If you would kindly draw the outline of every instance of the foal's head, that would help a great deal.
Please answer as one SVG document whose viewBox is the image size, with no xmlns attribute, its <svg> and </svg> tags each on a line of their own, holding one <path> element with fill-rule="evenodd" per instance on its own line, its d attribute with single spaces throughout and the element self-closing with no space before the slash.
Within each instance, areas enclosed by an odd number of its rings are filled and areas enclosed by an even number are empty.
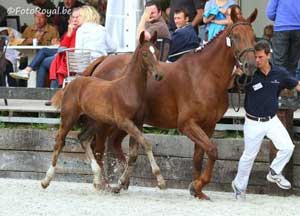
<svg viewBox="0 0 300 216">
<path fill-rule="evenodd" d="M 230 46 L 234 49 L 234 53 L 237 63 L 238 67 L 240 67 L 245 74 L 249 76 L 253 75 L 256 69 L 256 65 L 254 51 L 255 38 L 255 34 L 252 28 L 251 23 L 256 19 L 257 13 L 257 9 L 254 10 L 250 16 L 246 19 L 239 14 L 235 8 L 231 8 L 231 16 L 232 24 L 228 26 L 228 32 L 227 45 Z"/>
<path fill-rule="evenodd" d="M 158 58 L 159 51 L 158 50 L 155 46 L 154 43 L 156 42 L 157 38 L 157 33 L 156 31 L 152 37 L 151 37 L 149 41 L 145 39 L 145 35 L 144 30 L 140 35 L 138 48 L 137 49 L 136 51 L 138 52 L 137 55 L 141 55 L 142 59 L 142 63 L 145 69 L 147 69 L 148 73 L 154 77 L 157 81 L 160 81 L 163 77 L 163 75 L 157 70 Z"/>
</svg>

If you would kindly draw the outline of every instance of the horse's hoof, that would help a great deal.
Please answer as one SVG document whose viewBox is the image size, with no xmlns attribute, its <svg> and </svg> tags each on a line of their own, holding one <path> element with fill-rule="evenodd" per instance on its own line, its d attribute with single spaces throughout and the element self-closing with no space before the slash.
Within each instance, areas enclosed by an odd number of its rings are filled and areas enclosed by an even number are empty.
<svg viewBox="0 0 300 216">
<path fill-rule="evenodd" d="M 117 186 L 118 187 L 112 187 L 111 190 L 112 193 L 119 194 L 121 190 L 121 187 Z"/>
<path fill-rule="evenodd" d="M 196 192 L 193 182 L 192 181 L 189 185 L 189 189 L 190 195 L 191 195 L 202 200 L 210 200 L 210 199 L 207 195 L 202 192 L 198 193 L 199 192 Z"/>
<path fill-rule="evenodd" d="M 210 201 L 211 200 L 207 195 L 202 192 L 200 193 L 196 193 L 194 196 L 199 199 L 204 200 L 209 200 Z"/>
<path fill-rule="evenodd" d="M 104 190 L 105 190 L 105 186 L 101 185 L 103 184 L 98 184 L 94 183 L 93 185 L 94 187 L 97 191 Z"/>
<path fill-rule="evenodd" d="M 45 189 L 49 186 L 49 183 L 46 183 L 46 182 L 42 180 L 41 183 L 42 188 Z"/>
<path fill-rule="evenodd" d="M 128 190 L 130 184 L 129 180 L 128 182 L 124 183 L 122 187 L 123 190 Z"/>
<path fill-rule="evenodd" d="M 161 182 L 163 183 L 158 184 L 158 186 L 160 189 L 161 190 L 165 190 L 167 188 L 166 185 L 165 181 Z"/>
<path fill-rule="evenodd" d="M 195 196 L 196 195 L 196 191 L 194 186 L 192 181 L 191 183 L 190 183 L 188 188 L 191 196 Z"/>
</svg>

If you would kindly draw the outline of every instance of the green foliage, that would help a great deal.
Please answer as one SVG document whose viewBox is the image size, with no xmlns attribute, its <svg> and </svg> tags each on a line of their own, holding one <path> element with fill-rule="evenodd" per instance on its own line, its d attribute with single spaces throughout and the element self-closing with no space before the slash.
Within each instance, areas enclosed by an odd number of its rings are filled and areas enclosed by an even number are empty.
<svg viewBox="0 0 300 216">
<path fill-rule="evenodd" d="M 179 135 L 179 133 L 177 129 L 163 129 L 155 127 L 144 127 L 143 129 L 143 133 L 155 134 L 159 134 L 174 135 Z"/>
</svg>

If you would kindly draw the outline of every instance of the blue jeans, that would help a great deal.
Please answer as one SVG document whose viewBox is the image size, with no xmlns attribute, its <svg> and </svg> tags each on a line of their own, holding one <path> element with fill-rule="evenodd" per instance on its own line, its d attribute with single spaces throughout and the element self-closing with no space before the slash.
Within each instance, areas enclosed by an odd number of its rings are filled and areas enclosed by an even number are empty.
<svg viewBox="0 0 300 216">
<path fill-rule="evenodd" d="M 57 49 L 41 48 L 43 49 L 40 49 L 31 62 L 28 66 L 32 68 L 32 69 L 37 71 L 45 58 L 48 57 L 53 56 L 57 53 Z"/>
<path fill-rule="evenodd" d="M 276 65 L 284 67 L 295 77 L 295 73 L 300 55 L 300 30 L 295 30 L 291 31 L 284 31 L 276 32 L 276 30 L 273 34 L 272 40 L 273 52 L 273 63 Z"/>
<path fill-rule="evenodd" d="M 61 87 L 58 82 L 58 80 L 51 80 L 50 87 L 51 88 L 60 88 Z"/>
<path fill-rule="evenodd" d="M 55 57 L 54 55 L 52 56 L 51 56 L 44 58 L 39 67 L 37 71 L 37 81 L 36 86 L 39 87 L 45 87 L 45 82 L 48 76 L 51 63 Z"/>
</svg>

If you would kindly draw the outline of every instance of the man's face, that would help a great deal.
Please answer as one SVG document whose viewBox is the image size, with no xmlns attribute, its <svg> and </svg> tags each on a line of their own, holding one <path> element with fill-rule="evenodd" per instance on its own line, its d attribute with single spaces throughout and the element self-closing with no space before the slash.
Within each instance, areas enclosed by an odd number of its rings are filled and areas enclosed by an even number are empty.
<svg viewBox="0 0 300 216">
<path fill-rule="evenodd" d="M 262 68 L 269 64 L 269 61 L 271 56 L 270 52 L 269 54 L 266 54 L 264 50 L 258 50 L 260 51 L 255 51 L 256 64 L 257 68 L 261 69 Z"/>
<path fill-rule="evenodd" d="M 174 16 L 174 21 L 177 28 L 183 27 L 183 26 L 187 24 L 188 20 L 188 17 L 185 17 L 183 12 L 178 12 L 180 13 L 175 13 Z"/>
<path fill-rule="evenodd" d="M 64 0 L 64 4 L 66 8 L 73 8 L 73 7 L 75 4 L 75 0 Z"/>
<path fill-rule="evenodd" d="M 45 14 L 40 13 L 36 13 L 34 17 L 34 22 L 37 28 L 42 28 L 46 25 L 47 21 L 47 19 L 45 15 Z"/>
<path fill-rule="evenodd" d="M 150 16 L 149 21 L 152 22 L 159 19 L 161 16 L 161 12 L 159 11 L 158 10 L 156 6 L 154 5 L 152 5 L 145 8 L 148 10 L 149 10 Z"/>
</svg>

